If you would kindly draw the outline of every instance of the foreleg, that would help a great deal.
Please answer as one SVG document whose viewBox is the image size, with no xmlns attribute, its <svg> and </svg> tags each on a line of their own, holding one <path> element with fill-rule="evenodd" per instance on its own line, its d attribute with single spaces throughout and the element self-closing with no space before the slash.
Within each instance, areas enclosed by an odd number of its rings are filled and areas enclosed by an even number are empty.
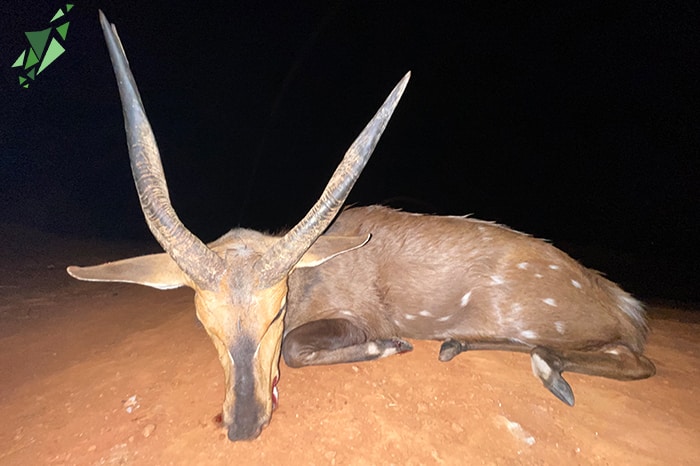
<svg viewBox="0 0 700 466">
<path fill-rule="evenodd" d="M 406 341 L 397 338 L 369 340 L 365 331 L 348 320 L 344 319 L 325 319 L 307 323 L 292 330 L 285 336 L 282 345 L 282 354 L 287 365 L 291 367 L 299 367 L 311 365 L 322 365 L 373 360 L 395 354 L 407 352 L 413 349 L 412 345 Z"/>
</svg>

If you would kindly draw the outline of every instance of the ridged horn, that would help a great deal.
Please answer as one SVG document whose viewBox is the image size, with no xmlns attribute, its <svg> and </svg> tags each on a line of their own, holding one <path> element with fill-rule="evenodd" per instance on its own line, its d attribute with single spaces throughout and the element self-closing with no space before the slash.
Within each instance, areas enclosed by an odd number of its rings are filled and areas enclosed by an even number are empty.
<svg viewBox="0 0 700 466">
<path fill-rule="evenodd" d="M 375 115 L 348 149 L 343 159 L 335 171 L 319 199 L 302 220 L 268 250 L 256 265 L 256 271 L 260 273 L 260 287 L 266 287 L 282 279 L 294 266 L 308 249 L 333 221 L 370 157 L 389 121 L 401 97 L 410 78 L 410 71 L 398 83 Z"/>
<path fill-rule="evenodd" d="M 172 207 L 156 141 L 146 114 L 123 48 L 114 25 L 109 23 L 104 14 L 100 10 L 99 17 L 118 84 L 122 105 L 132 172 L 144 216 L 151 232 L 163 248 L 188 277 L 201 287 L 207 289 L 214 287 L 225 268 L 224 261 L 183 225 Z"/>
</svg>

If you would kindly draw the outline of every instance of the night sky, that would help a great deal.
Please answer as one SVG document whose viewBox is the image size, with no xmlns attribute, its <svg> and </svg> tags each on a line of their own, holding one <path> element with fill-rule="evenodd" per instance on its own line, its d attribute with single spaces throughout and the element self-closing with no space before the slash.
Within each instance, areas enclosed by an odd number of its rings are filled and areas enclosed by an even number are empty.
<svg viewBox="0 0 700 466">
<path fill-rule="evenodd" d="M 75 1 L 64 53 L 25 90 L 18 85 L 18 69 L 10 66 L 28 44 L 23 32 L 44 29 L 64 2 L 5 0 L 0 8 L 0 223 L 17 223 L 62 236 L 132 240 L 149 238 L 131 178 L 117 86 L 97 18 L 98 6 L 117 26 L 160 148 L 174 206 L 185 225 L 207 242 L 236 226 L 276 231 L 294 224 L 314 202 L 344 152 L 406 70 L 412 70 L 412 80 L 375 153 L 350 196 L 350 204 L 383 203 L 414 211 L 458 215 L 471 213 L 547 239 L 641 296 L 699 300 L 697 255 L 700 197 L 700 6 L 695 2 L 560 2 L 550 8 L 533 2 L 424 2 L 422 7 L 408 6 L 408 2 L 330 1 L 278 2 L 219 2 L 216 7 L 193 1 Z"/>
</svg>

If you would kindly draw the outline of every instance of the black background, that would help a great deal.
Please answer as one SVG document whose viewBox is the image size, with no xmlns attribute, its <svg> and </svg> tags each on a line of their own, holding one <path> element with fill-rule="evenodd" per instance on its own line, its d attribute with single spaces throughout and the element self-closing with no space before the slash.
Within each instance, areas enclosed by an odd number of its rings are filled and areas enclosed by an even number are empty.
<svg viewBox="0 0 700 466">
<path fill-rule="evenodd" d="M 131 178 L 117 88 L 97 18 L 98 7 L 116 24 L 160 146 L 173 204 L 186 226 L 208 242 L 236 225 L 275 231 L 294 224 L 314 202 L 346 149 L 405 71 L 412 70 L 413 78 L 379 146 L 348 200 L 358 204 L 386 203 L 409 210 L 458 215 L 470 213 L 547 239 L 642 296 L 699 300 L 697 266 L 700 105 L 698 81 L 700 5 L 696 2 L 557 2 L 551 7 L 539 2 L 423 2 L 419 7 L 403 2 L 337 1 L 265 2 L 119 1 L 75 2 L 64 55 L 44 71 L 28 90 L 19 87 L 12 63 L 27 45 L 23 32 L 44 29 L 62 2 L 9 0 L 0 7 L 0 222 L 26 225 L 66 236 L 131 240 L 149 238 Z"/>
</svg>

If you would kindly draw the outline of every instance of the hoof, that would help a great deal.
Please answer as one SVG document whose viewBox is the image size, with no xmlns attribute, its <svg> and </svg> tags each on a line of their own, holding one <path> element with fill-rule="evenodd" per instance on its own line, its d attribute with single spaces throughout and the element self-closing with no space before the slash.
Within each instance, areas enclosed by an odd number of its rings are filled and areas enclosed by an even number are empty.
<svg viewBox="0 0 700 466">
<path fill-rule="evenodd" d="M 408 352 L 413 350 L 413 346 L 406 341 L 399 339 L 395 339 L 377 340 L 378 347 L 376 349 L 377 352 L 375 356 L 380 358 L 385 357 L 396 354 L 400 354 Z"/>
<path fill-rule="evenodd" d="M 574 406 L 575 401 L 573 392 L 569 384 L 565 381 L 561 375 L 561 374 L 556 373 L 549 382 L 549 384 L 545 383 L 545 387 L 552 393 L 560 400 L 569 406 Z"/>
<path fill-rule="evenodd" d="M 445 341 L 441 346 L 439 354 L 439 361 L 446 362 L 451 360 L 463 351 L 461 343 L 454 339 L 450 339 Z"/>
<path fill-rule="evenodd" d="M 564 379 L 561 374 L 561 362 L 558 357 L 544 348 L 534 348 L 531 353 L 531 361 L 533 374 L 540 379 L 545 387 L 561 401 L 570 406 L 574 406 L 574 395 L 570 386 Z"/>
<path fill-rule="evenodd" d="M 400 339 L 392 339 L 393 344 L 396 349 L 397 354 L 400 354 L 412 351 L 413 350 L 413 346 L 408 342 Z"/>
</svg>

